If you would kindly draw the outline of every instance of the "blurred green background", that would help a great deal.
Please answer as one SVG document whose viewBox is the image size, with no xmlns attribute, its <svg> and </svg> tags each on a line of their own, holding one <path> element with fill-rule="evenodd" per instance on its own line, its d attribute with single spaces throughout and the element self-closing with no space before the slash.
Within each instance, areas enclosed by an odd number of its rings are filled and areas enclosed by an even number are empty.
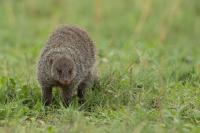
<svg viewBox="0 0 200 133">
<path fill-rule="evenodd" d="M 154 54 L 165 54 L 166 52 L 170 55 L 175 54 L 180 54 L 184 52 L 188 52 L 188 56 L 194 56 L 193 54 L 198 52 L 200 28 L 200 2 L 197 0 L 188 1 L 190 0 L 123 0 L 110 1 L 104 0 L 87 0 L 83 2 L 70 0 L 51 0 L 47 1 L 31 0 L 2 0 L 0 6 L 0 49 L 1 69 L 0 73 L 4 75 L 8 73 L 13 73 L 16 71 L 23 70 L 23 68 L 30 69 L 35 64 L 38 53 L 52 31 L 60 24 L 70 24 L 80 26 L 87 30 L 96 43 L 101 57 L 106 61 L 108 60 L 112 64 L 124 64 L 120 62 L 130 62 L 136 54 L 135 48 L 154 49 L 161 48 L 163 51 L 156 50 L 151 57 L 156 55 Z"/>
<path fill-rule="evenodd" d="M 102 132 L 125 132 L 142 132 L 159 132 L 163 131 L 188 132 L 198 132 L 200 128 L 200 53 L 200 0 L 86 0 L 82 1 L 68 0 L 1 0 L 0 5 L 0 101 L 0 130 L 9 132 L 20 131 L 27 132 L 30 128 L 33 131 L 41 131 L 56 132 L 68 130 L 71 132 Z M 59 24 L 67 24 L 79 26 L 86 29 L 96 44 L 98 52 L 98 70 L 101 81 L 101 92 L 96 93 L 92 92 L 88 93 L 89 102 L 83 106 L 83 110 L 79 112 L 76 104 L 66 110 L 62 108 L 50 109 L 50 115 L 44 115 L 44 111 L 40 105 L 40 90 L 36 78 L 36 67 L 39 54 L 50 34 Z M 65 127 L 66 122 L 75 123 L 71 128 Z M 50 121 L 56 121 L 57 125 Z M 126 118 L 130 115 L 130 119 Z M 63 119 L 66 118 L 67 122 Z"/>
</svg>

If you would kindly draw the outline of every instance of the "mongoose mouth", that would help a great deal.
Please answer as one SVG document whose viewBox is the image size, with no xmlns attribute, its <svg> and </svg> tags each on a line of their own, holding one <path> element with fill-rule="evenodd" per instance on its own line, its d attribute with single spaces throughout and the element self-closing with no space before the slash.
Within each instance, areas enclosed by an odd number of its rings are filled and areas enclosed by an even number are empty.
<svg viewBox="0 0 200 133">
<path fill-rule="evenodd" d="M 64 81 L 59 81 L 60 84 L 64 85 L 68 85 L 72 82 L 68 80 L 62 80 Z"/>
</svg>

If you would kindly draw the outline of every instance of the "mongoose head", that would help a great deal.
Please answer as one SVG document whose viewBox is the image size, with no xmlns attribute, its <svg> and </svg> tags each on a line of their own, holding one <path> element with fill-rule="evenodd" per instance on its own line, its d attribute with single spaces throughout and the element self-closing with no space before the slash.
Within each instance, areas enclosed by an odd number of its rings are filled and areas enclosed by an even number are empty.
<svg viewBox="0 0 200 133">
<path fill-rule="evenodd" d="M 63 85 L 67 85 L 70 84 L 75 77 L 76 73 L 76 70 L 74 61 L 67 57 L 59 57 L 55 59 L 52 63 L 51 74 L 54 80 L 58 81 L 59 83 Z"/>
</svg>

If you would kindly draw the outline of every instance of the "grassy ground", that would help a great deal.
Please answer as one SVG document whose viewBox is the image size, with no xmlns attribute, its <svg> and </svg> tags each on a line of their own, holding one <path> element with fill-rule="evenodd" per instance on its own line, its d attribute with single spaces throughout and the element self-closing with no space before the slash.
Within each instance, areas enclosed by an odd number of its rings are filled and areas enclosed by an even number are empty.
<svg viewBox="0 0 200 133">
<path fill-rule="evenodd" d="M 49 0 L 48 2 L 43 0 L 1 0 L 0 3 L 0 105 L 0 132 L 51 132 L 84 132 L 88 133 L 93 132 L 97 133 L 100 132 L 159 132 L 200 132 L 200 21 L 200 0 L 158 0 L 90 0 L 78 1 L 70 0 Z M 46 41 L 50 32 L 54 30 L 57 25 L 62 23 L 77 25 L 85 28 L 96 42 L 98 53 L 98 68 L 100 80 L 100 86 L 93 91 L 90 89 L 87 94 L 87 100 L 85 104 L 81 106 L 77 105 L 77 100 L 75 97 L 72 104 L 67 110 L 60 103 L 58 92 L 55 89 L 55 96 L 53 106 L 46 109 L 42 107 L 40 99 L 40 89 L 36 77 L 36 69 L 37 59 L 41 49 Z"/>
</svg>

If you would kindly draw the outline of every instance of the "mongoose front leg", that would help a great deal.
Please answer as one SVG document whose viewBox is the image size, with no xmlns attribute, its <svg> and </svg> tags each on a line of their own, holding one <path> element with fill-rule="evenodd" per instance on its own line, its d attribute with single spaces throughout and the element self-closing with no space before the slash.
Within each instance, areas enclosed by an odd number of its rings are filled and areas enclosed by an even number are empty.
<svg viewBox="0 0 200 133">
<path fill-rule="evenodd" d="M 48 106 L 51 104 L 52 100 L 52 87 L 47 87 L 43 86 L 42 89 L 42 101 L 43 105 Z"/>
<path fill-rule="evenodd" d="M 73 88 L 71 87 L 65 87 L 61 88 L 62 93 L 61 91 L 61 98 L 62 102 L 65 107 L 68 107 L 71 101 L 72 97 L 72 92 Z"/>
</svg>

